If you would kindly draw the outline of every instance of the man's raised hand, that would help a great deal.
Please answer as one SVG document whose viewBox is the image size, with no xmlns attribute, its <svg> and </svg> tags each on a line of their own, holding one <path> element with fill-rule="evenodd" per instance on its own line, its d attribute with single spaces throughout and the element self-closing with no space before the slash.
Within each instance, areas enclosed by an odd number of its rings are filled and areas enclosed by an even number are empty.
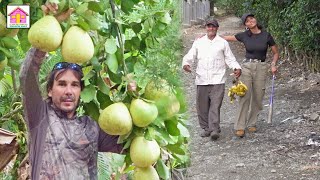
<svg viewBox="0 0 320 180">
<path fill-rule="evenodd" d="M 185 71 L 191 73 L 192 72 L 191 69 L 190 65 L 184 65 L 183 68 Z"/>
<path fill-rule="evenodd" d="M 57 13 L 58 9 L 58 5 L 54 3 L 51 3 L 47 1 L 44 5 L 41 6 L 41 8 L 45 15 L 47 15 L 51 13 L 54 15 L 59 22 L 62 22 L 69 18 L 72 13 L 75 10 L 72 8 L 70 8 L 67 10 L 58 14 Z"/>
</svg>

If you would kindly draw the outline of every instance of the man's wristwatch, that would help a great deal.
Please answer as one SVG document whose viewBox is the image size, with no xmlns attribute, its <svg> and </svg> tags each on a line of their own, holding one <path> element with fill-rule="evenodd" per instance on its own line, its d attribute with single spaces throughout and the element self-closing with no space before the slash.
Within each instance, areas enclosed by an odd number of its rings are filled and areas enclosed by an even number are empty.
<svg viewBox="0 0 320 180">
<path fill-rule="evenodd" d="M 276 66 L 276 63 L 275 62 L 271 62 L 271 66 Z"/>
</svg>

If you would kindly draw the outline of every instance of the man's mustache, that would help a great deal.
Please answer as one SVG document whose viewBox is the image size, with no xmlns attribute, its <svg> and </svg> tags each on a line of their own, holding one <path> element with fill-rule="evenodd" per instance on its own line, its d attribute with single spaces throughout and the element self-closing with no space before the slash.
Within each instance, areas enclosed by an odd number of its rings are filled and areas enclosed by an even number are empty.
<svg viewBox="0 0 320 180">
<path fill-rule="evenodd" d="M 63 101 L 69 101 L 74 102 L 75 101 L 75 97 L 72 95 L 68 96 L 62 96 L 60 100 Z"/>
</svg>

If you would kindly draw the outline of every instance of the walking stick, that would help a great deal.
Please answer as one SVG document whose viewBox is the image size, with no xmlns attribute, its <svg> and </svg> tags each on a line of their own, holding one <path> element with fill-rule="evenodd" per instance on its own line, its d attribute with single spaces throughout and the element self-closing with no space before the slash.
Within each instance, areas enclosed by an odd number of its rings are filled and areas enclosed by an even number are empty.
<svg viewBox="0 0 320 180">
<path fill-rule="evenodd" d="M 274 83 L 275 75 L 273 75 L 272 78 L 272 88 L 270 96 L 269 105 L 269 112 L 268 116 L 267 123 L 271 124 L 272 123 L 273 107 L 273 103 L 274 87 Z"/>
</svg>

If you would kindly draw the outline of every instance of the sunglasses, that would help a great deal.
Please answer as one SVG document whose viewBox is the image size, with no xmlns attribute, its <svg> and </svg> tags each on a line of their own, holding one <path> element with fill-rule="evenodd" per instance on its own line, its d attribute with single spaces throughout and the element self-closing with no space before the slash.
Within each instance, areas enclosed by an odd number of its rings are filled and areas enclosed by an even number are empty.
<svg viewBox="0 0 320 180">
<path fill-rule="evenodd" d="M 83 71 L 82 73 L 82 67 L 80 65 L 73 63 L 64 62 L 60 62 L 56 64 L 55 64 L 52 71 L 56 70 L 67 69 L 71 69 L 81 73 L 82 75 Z"/>
</svg>

